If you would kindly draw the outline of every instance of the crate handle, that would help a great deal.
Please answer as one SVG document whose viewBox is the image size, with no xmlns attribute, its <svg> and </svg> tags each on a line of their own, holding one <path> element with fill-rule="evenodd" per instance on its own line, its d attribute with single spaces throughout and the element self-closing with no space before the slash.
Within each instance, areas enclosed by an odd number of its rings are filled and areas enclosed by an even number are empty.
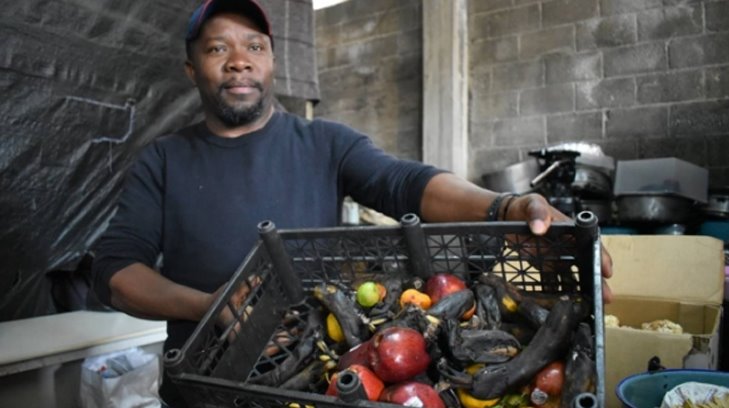
<svg viewBox="0 0 729 408">
<path fill-rule="evenodd" d="M 431 258 L 427 247 L 426 240 L 419 217 L 416 214 L 408 213 L 401 218 L 401 224 L 409 254 L 409 258 L 412 275 L 419 277 L 425 280 L 432 276 L 431 263 Z"/>
<path fill-rule="evenodd" d="M 269 220 L 259 222 L 258 226 L 259 234 L 270 256 L 275 272 L 279 277 L 285 292 L 291 304 L 297 304 L 304 300 L 304 291 L 299 279 L 294 272 L 289 256 L 284 247 L 283 242 L 273 222 Z"/>
</svg>

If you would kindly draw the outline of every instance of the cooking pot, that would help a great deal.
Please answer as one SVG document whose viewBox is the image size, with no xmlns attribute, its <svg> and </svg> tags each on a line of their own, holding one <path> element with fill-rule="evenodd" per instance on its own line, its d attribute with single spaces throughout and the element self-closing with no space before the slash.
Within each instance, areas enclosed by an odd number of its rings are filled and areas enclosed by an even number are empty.
<svg viewBox="0 0 729 408">
<path fill-rule="evenodd" d="M 499 171 L 482 175 L 482 180 L 484 187 L 494 191 L 503 192 L 512 192 L 522 194 L 532 190 L 530 183 L 539 173 L 539 166 L 536 160 L 529 160 L 510 165 Z"/>
<path fill-rule="evenodd" d="M 577 163 L 575 177 L 572 184 L 572 188 L 576 195 L 586 198 L 609 198 L 612 194 L 612 181 L 608 174 L 593 167 Z"/>
<path fill-rule="evenodd" d="M 722 189 L 713 189 L 709 191 L 708 200 L 707 205 L 703 208 L 703 212 L 709 215 L 719 217 L 725 218 L 729 217 L 729 189 L 724 188 Z"/>
<path fill-rule="evenodd" d="M 630 222 L 671 224 L 678 223 L 682 223 L 688 220 L 690 216 L 694 201 L 683 197 L 664 195 L 624 195 L 616 198 L 618 213 L 618 219 L 623 223 Z"/>
</svg>

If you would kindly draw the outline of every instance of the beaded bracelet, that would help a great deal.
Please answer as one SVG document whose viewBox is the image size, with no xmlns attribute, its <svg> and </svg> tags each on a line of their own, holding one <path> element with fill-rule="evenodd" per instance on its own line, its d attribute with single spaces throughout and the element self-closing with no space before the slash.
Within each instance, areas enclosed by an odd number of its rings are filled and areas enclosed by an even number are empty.
<svg viewBox="0 0 729 408">
<path fill-rule="evenodd" d="M 518 194 L 510 193 L 501 193 L 493 200 L 487 211 L 487 214 L 485 220 L 488 221 L 497 221 L 502 202 L 505 198 L 510 197 L 514 198 Z M 513 200 L 509 200 L 509 202 Z"/>
</svg>

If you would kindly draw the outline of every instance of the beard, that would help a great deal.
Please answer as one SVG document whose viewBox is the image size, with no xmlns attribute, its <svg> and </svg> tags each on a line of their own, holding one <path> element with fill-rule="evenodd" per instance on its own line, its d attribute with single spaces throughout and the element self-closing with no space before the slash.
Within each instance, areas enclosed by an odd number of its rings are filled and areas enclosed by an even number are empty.
<svg viewBox="0 0 729 408">
<path fill-rule="evenodd" d="M 262 116 L 264 108 L 264 97 L 262 84 L 257 83 L 256 88 L 262 92 L 262 96 L 252 105 L 240 107 L 236 107 L 225 101 L 221 95 L 223 91 L 222 87 L 218 93 L 210 95 L 206 98 L 213 114 L 224 124 L 229 127 L 237 127 L 251 124 Z"/>
</svg>

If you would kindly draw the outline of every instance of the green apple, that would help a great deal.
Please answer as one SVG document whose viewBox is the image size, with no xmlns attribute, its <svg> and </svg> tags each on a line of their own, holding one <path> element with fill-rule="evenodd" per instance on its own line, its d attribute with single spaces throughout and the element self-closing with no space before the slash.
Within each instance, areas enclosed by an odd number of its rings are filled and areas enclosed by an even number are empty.
<svg viewBox="0 0 729 408">
<path fill-rule="evenodd" d="M 375 305 L 379 302 L 380 298 L 380 291 L 376 283 L 371 281 L 363 282 L 357 289 L 356 296 L 358 302 L 361 306 L 369 308 Z"/>
</svg>

